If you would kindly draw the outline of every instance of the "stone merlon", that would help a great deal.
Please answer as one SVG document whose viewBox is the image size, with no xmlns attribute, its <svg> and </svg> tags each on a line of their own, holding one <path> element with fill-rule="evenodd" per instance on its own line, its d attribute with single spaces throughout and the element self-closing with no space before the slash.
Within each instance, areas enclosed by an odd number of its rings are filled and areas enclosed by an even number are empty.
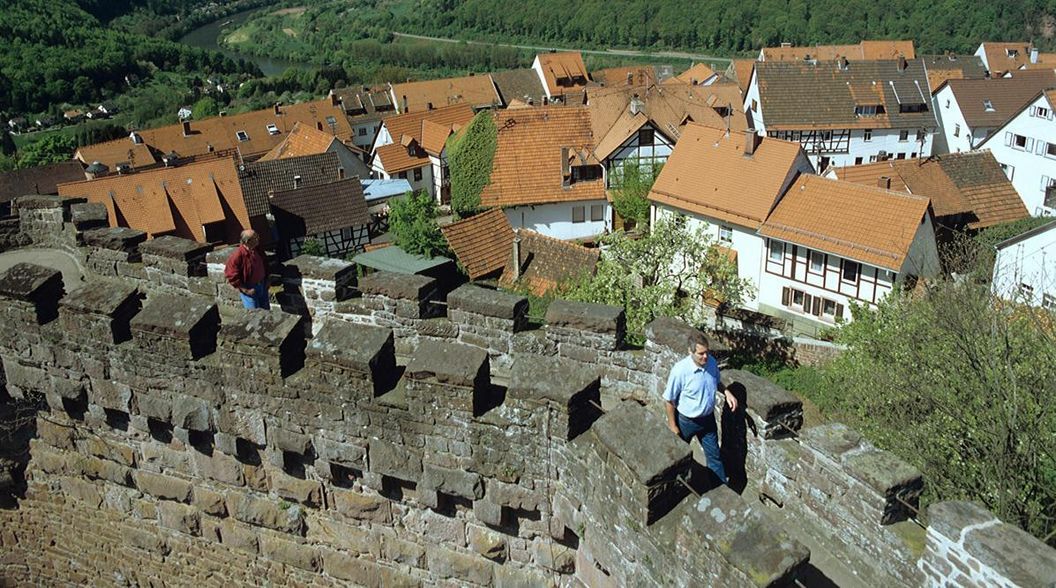
<svg viewBox="0 0 1056 588">
<path fill-rule="evenodd" d="M 62 301 L 61 307 L 81 313 L 105 316 L 111 318 L 124 313 L 130 305 L 139 306 L 139 293 L 138 288 L 125 282 L 105 280 L 94 281 L 89 287 L 78 288 L 66 296 Z"/>
<path fill-rule="evenodd" d="M 546 323 L 550 326 L 582 330 L 601 333 L 622 335 L 625 331 L 625 312 L 623 308 L 599 304 L 556 300 L 549 305 L 545 318 Z"/>
<path fill-rule="evenodd" d="M 403 274 L 391 272 L 379 271 L 360 278 L 359 283 L 359 289 L 364 294 L 383 296 L 395 299 L 421 301 L 429 297 L 436 289 L 436 280 L 425 276 L 410 274 Z"/>
<path fill-rule="evenodd" d="M 11 267 L 0 275 L 0 295 L 13 299 L 30 302 L 39 302 L 49 297 L 56 296 L 63 287 L 62 275 L 58 270 L 30 263 L 18 263 Z"/>
<path fill-rule="evenodd" d="M 255 310 L 235 309 L 229 316 L 225 316 L 219 335 L 222 341 L 263 349 L 281 349 L 295 331 L 299 331 L 303 335 L 303 328 L 300 329 L 301 317 L 276 310 Z"/>
<path fill-rule="evenodd" d="M 109 227 L 88 230 L 82 233 L 83 242 L 89 246 L 132 253 L 137 252 L 138 246 L 146 241 L 148 234 L 139 230 L 122 227 Z"/>
<path fill-rule="evenodd" d="M 285 262 L 286 276 L 290 278 L 304 278 L 328 281 L 332 281 L 339 285 L 355 276 L 355 264 L 339 259 L 305 255 L 301 255 L 293 259 Z"/>
<path fill-rule="evenodd" d="M 406 377 L 415 380 L 435 379 L 439 383 L 458 386 L 475 387 L 489 380 L 489 364 L 487 352 L 482 349 L 462 344 L 427 340 L 420 343 L 406 370 Z"/>
<path fill-rule="evenodd" d="M 176 260 L 187 261 L 203 258 L 206 253 L 212 250 L 212 245 L 172 236 L 162 236 L 143 243 L 140 247 L 140 253 Z"/>
<path fill-rule="evenodd" d="M 391 329 L 379 327 L 356 324 L 338 320 L 330 320 L 325 323 L 308 345 L 306 352 L 309 359 L 322 363 L 327 363 L 364 373 L 368 373 L 395 370 L 394 338 Z"/>
<path fill-rule="evenodd" d="M 484 288 L 470 284 L 466 284 L 451 292 L 447 299 L 449 310 L 455 310 L 515 321 L 525 316 L 528 310 L 528 299 L 523 296 Z"/>
</svg>

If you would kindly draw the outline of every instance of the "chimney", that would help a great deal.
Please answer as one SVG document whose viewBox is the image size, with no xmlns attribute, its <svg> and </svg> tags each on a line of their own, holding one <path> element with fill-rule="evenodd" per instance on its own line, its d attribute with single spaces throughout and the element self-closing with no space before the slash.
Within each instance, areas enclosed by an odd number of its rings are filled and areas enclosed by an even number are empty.
<svg viewBox="0 0 1056 588">
<path fill-rule="evenodd" d="M 907 70 L 908 65 L 907 61 L 904 55 L 899 55 L 897 62 L 897 67 L 900 72 Z"/>
<path fill-rule="evenodd" d="M 845 56 L 841 56 L 837 58 L 837 65 L 839 70 L 844 71 L 848 70 L 849 62 Z"/>
<path fill-rule="evenodd" d="M 432 110 L 434 109 L 433 104 L 432 102 L 428 102 L 427 105 L 427 110 L 431 111 Z"/>
<path fill-rule="evenodd" d="M 333 108 L 338 106 L 340 101 L 338 96 L 331 90 L 329 94 L 330 104 Z"/>
<path fill-rule="evenodd" d="M 141 144 L 143 143 L 142 138 L 137 132 L 133 131 L 130 134 L 130 138 L 134 145 L 135 144 Z"/>
<path fill-rule="evenodd" d="M 175 167 L 178 163 L 178 154 L 174 151 L 170 151 L 170 152 L 162 156 L 162 161 L 165 167 Z"/>
<path fill-rule="evenodd" d="M 516 229 L 512 244 L 512 262 L 513 280 L 515 281 L 520 278 L 521 266 L 521 259 L 520 250 L 521 238 L 519 234 L 519 229 Z"/>
<path fill-rule="evenodd" d="M 880 176 L 878 179 L 878 188 L 889 190 L 891 187 L 891 178 L 888 176 Z"/>
<path fill-rule="evenodd" d="M 633 85 L 633 73 L 628 71 L 626 79 L 627 85 Z"/>
<path fill-rule="evenodd" d="M 108 167 L 98 161 L 93 161 L 85 170 L 86 179 L 91 180 L 105 176 L 108 171 Z"/>
<path fill-rule="evenodd" d="M 185 137 L 190 136 L 191 132 L 191 125 L 190 121 L 186 120 L 182 122 L 182 135 Z"/>
<path fill-rule="evenodd" d="M 636 115 L 640 113 L 642 109 L 643 103 L 639 98 L 639 94 L 634 94 L 630 102 L 630 111 L 632 115 Z"/>
<path fill-rule="evenodd" d="M 274 113 L 277 116 L 282 114 L 280 107 L 281 103 L 280 102 L 276 102 L 273 107 Z"/>
<path fill-rule="evenodd" d="M 209 153 L 213 153 L 215 150 L 214 146 L 210 143 L 211 144 L 207 144 L 207 152 Z"/>
<path fill-rule="evenodd" d="M 294 176 L 293 177 L 293 188 L 297 190 L 300 186 L 301 182 L 302 179 L 300 175 L 296 175 Z"/>
<path fill-rule="evenodd" d="M 749 128 L 744 131 L 745 133 L 744 156 L 748 157 L 752 157 L 757 147 L 757 143 L 759 138 L 754 128 Z"/>
<path fill-rule="evenodd" d="M 543 105 L 544 106 L 548 105 L 549 101 L 548 97 L 544 96 L 542 97 Z"/>
<path fill-rule="evenodd" d="M 123 175 L 126 174 L 131 173 L 132 169 L 131 165 L 127 162 L 121 162 L 116 165 L 116 169 L 119 175 Z"/>
<path fill-rule="evenodd" d="M 317 130 L 319 131 L 323 131 L 323 124 L 321 121 L 317 121 Z"/>
<path fill-rule="evenodd" d="M 408 111 L 408 100 L 406 95 L 402 95 L 402 109 L 403 113 L 409 112 Z"/>
</svg>

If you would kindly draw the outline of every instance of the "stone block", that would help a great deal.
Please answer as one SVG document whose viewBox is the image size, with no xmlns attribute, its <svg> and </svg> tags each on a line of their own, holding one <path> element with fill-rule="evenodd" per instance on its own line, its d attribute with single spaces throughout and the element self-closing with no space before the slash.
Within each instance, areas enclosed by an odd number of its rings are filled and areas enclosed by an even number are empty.
<svg viewBox="0 0 1056 588">
<path fill-rule="evenodd" d="M 500 563 L 506 559 L 507 544 L 504 535 L 476 525 L 467 525 L 467 531 L 468 541 L 471 549 L 478 554 L 486 558 Z"/>
<path fill-rule="evenodd" d="M 302 534 L 304 523 L 304 512 L 301 506 L 269 499 L 255 498 L 247 495 L 232 493 L 227 496 L 227 510 L 232 517 L 241 522 L 282 532 L 298 535 Z"/>
<path fill-rule="evenodd" d="M 485 524 L 494 527 L 502 527 L 505 521 L 504 510 L 500 504 L 491 500 L 478 500 L 473 502 L 473 512 L 476 519 Z"/>
<path fill-rule="evenodd" d="M 307 435 L 286 430 L 286 429 L 271 427 L 268 431 L 269 440 L 271 445 L 279 450 L 302 455 L 307 454 L 311 446 L 311 438 Z"/>
<path fill-rule="evenodd" d="M 329 575 L 340 580 L 344 580 L 356 585 L 372 588 L 390 588 L 416 587 L 421 584 L 418 580 L 403 572 L 379 565 L 368 560 L 350 556 L 333 550 L 321 549 L 323 560 L 323 570 Z"/>
<path fill-rule="evenodd" d="M 237 408 L 230 408 L 220 411 L 217 418 L 219 429 L 224 432 L 259 446 L 267 444 L 266 426 L 262 415 L 259 411 Z"/>
<path fill-rule="evenodd" d="M 333 491 L 334 508 L 340 513 L 350 518 L 384 524 L 391 524 L 392 518 L 391 503 L 385 497 L 364 494 L 350 490 L 335 489 Z"/>
<path fill-rule="evenodd" d="M 226 519 L 222 522 L 220 531 L 223 543 L 235 549 L 255 554 L 259 551 L 259 546 L 257 537 L 258 533 L 254 528 L 238 523 L 231 519 Z"/>
<path fill-rule="evenodd" d="M 248 310 L 239 308 L 226 315 L 220 329 L 219 338 L 222 346 L 244 353 L 251 352 L 288 358 L 289 369 L 303 364 L 305 340 L 302 317 L 284 312 L 278 309 L 264 310 Z"/>
<path fill-rule="evenodd" d="M 172 405 L 172 422 L 173 426 L 193 431 L 208 431 L 212 429 L 211 411 L 209 405 L 201 399 L 182 395 L 178 395 Z"/>
<path fill-rule="evenodd" d="M 125 542 L 130 546 L 162 555 L 168 555 L 171 550 L 165 539 L 152 530 L 125 527 L 122 531 L 122 536 Z"/>
<path fill-rule="evenodd" d="M 226 503 L 223 495 L 219 493 L 200 486 L 194 489 L 192 504 L 204 513 L 216 517 L 223 517 L 227 515 Z"/>
<path fill-rule="evenodd" d="M 399 299 L 419 302 L 430 299 L 435 293 L 437 286 L 435 278 L 412 274 L 406 274 L 383 271 L 378 271 L 359 278 L 358 288 L 363 294 L 381 296 L 393 299 Z"/>
<path fill-rule="evenodd" d="M 477 473 L 440 467 L 426 463 L 419 484 L 419 488 L 432 490 L 477 501 L 484 496 L 484 483 L 482 477 Z"/>
<path fill-rule="evenodd" d="M 136 470 L 133 477 L 137 488 L 146 493 L 161 499 L 180 502 L 186 502 L 190 500 L 192 489 L 191 483 L 181 479 L 161 474 L 152 473 L 142 470 Z"/>
<path fill-rule="evenodd" d="M 82 233 L 82 238 L 85 244 L 92 247 L 135 254 L 134 258 L 127 258 L 131 261 L 138 261 L 138 246 L 146 241 L 148 234 L 139 230 L 123 227 L 108 227 L 88 230 Z"/>
<path fill-rule="evenodd" d="M 178 341 L 190 359 L 197 359 L 212 352 L 215 348 L 220 319 L 216 303 L 209 299 L 191 296 L 170 294 L 154 294 L 147 302 L 142 311 L 131 320 L 131 328 L 134 338 L 141 339 L 148 337 L 160 337 Z"/>
<path fill-rule="evenodd" d="M 923 491 L 924 484 L 921 471 L 889 452 L 874 448 L 870 449 L 845 455 L 843 461 L 846 472 L 865 483 L 879 494 L 884 501 L 881 524 L 888 524 L 909 518 L 912 513 L 902 503 L 916 504 Z"/>
<path fill-rule="evenodd" d="M 301 255 L 284 263 L 286 278 L 301 279 L 305 278 L 330 282 L 334 282 L 337 287 L 345 285 L 355 278 L 355 264 L 350 262 L 334 258 L 305 255 Z"/>
<path fill-rule="evenodd" d="M 323 490 L 321 483 L 315 480 L 301 479 L 280 472 L 272 472 L 271 477 L 271 489 L 282 498 L 300 503 L 310 507 L 319 507 L 322 503 Z"/>
<path fill-rule="evenodd" d="M 161 236 L 142 243 L 139 247 L 140 253 L 183 262 L 204 261 L 206 254 L 213 249 L 212 245 L 174 236 Z"/>
<path fill-rule="evenodd" d="M 421 455 L 402 446 L 379 440 L 371 440 L 369 444 L 369 451 L 368 455 L 370 470 L 373 472 L 407 481 L 417 482 L 420 478 L 422 473 L 422 460 Z"/>
<path fill-rule="evenodd" d="M 172 402 L 170 398 L 161 394 L 144 392 L 135 394 L 135 402 L 139 415 L 167 423 L 171 421 L 172 411 Z"/>
<path fill-rule="evenodd" d="M 12 266 L 0 274 L 0 297 L 29 303 L 34 309 L 38 324 L 43 324 L 57 317 L 59 300 L 63 295 L 64 286 L 61 271 L 30 263 L 21 262 Z"/>
<path fill-rule="evenodd" d="M 568 547 L 548 539 L 538 538 L 533 541 L 531 546 L 532 558 L 536 565 L 559 574 L 569 574 L 575 571 L 576 552 Z"/>
<path fill-rule="evenodd" d="M 546 325 L 603 334 L 616 335 L 618 340 L 621 340 L 626 331 L 626 322 L 624 309 L 620 307 L 591 303 L 556 300 L 549 305 L 545 318 Z"/>
<path fill-rule="evenodd" d="M 490 585 L 492 581 L 494 563 L 480 557 L 462 554 L 439 547 L 429 547 L 427 551 L 427 558 L 430 571 L 438 576 L 439 578 L 482 585 Z"/>
<path fill-rule="evenodd" d="M 55 195 L 41 195 L 31 194 L 18 197 L 14 200 L 19 211 L 26 210 L 55 209 L 63 209 L 63 198 Z"/>
<path fill-rule="evenodd" d="M 98 202 L 84 202 L 70 205 L 70 219 L 78 231 L 82 231 L 88 229 L 106 226 L 108 222 L 108 214 L 105 204 Z"/>
<path fill-rule="evenodd" d="M 779 422 L 790 429 L 798 430 L 802 424 L 803 418 L 802 401 L 793 394 L 760 376 L 741 370 L 725 370 L 721 373 L 723 382 L 734 394 L 738 394 L 737 386 L 742 386 L 747 397 L 747 408 L 766 422 L 771 423 Z M 767 433 L 767 438 L 789 434 L 784 430 L 779 429 Z"/>
<path fill-rule="evenodd" d="M 313 572 L 319 571 L 321 562 L 319 554 L 313 546 L 303 544 L 275 537 L 269 534 L 263 534 L 260 538 L 261 556 L 295 567 Z"/>
<path fill-rule="evenodd" d="M 597 372 L 578 363 L 563 359 L 517 354 L 514 359 L 507 397 L 534 403 L 549 402 L 557 408 L 558 418 L 551 425 L 550 434 L 566 440 L 572 439 L 588 429 L 600 415 L 600 378 Z"/>
<path fill-rule="evenodd" d="M 447 301 L 449 310 L 456 310 L 491 317 L 514 321 L 514 324 L 524 328 L 528 306 L 528 301 L 527 297 L 502 291 L 483 288 L 472 284 L 466 284 L 448 294 Z"/>
<path fill-rule="evenodd" d="M 428 340 L 421 342 L 406 369 L 405 377 L 415 380 L 433 379 L 440 383 L 466 387 L 486 385 L 490 378 L 487 352 L 481 349 L 461 344 Z"/>
<path fill-rule="evenodd" d="M 591 429 L 596 450 L 610 468 L 619 463 L 629 472 L 632 479 L 624 479 L 627 492 L 621 494 L 627 501 L 625 508 L 635 516 L 640 524 L 649 524 L 661 517 L 681 501 L 688 491 L 677 478 L 688 479 L 693 459 L 689 446 L 667 431 L 666 424 L 656 413 L 634 403 L 624 403 L 597 420 Z"/>
<path fill-rule="evenodd" d="M 361 470 L 365 470 L 367 466 L 366 460 L 367 452 L 365 447 L 348 443 L 341 443 L 317 436 L 313 441 L 317 456 L 322 460 Z"/>
<path fill-rule="evenodd" d="M 803 430 L 799 437 L 802 444 L 839 463 L 841 455 L 853 449 L 859 448 L 862 443 L 862 436 L 842 423 L 826 423 Z"/>
<path fill-rule="evenodd" d="M 336 320 L 330 320 L 325 322 L 319 331 L 309 344 L 306 351 L 308 358 L 317 362 L 331 364 L 370 375 L 374 381 L 385 380 L 385 374 L 391 374 L 395 369 L 395 354 L 393 333 L 391 329 L 358 324 Z"/>
<path fill-rule="evenodd" d="M 157 504 L 159 520 L 162 526 L 169 528 L 188 535 L 196 536 L 200 534 L 201 516 L 199 511 L 192 507 L 187 505 L 172 502 L 162 501 Z"/>
</svg>

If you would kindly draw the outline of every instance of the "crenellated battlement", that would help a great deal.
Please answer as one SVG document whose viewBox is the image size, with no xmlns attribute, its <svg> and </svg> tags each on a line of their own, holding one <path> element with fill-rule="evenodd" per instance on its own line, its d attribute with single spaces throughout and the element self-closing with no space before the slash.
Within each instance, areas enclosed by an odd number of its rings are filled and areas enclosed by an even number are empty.
<svg viewBox="0 0 1056 588">
<path fill-rule="evenodd" d="M 724 379 L 748 409 L 721 415 L 723 444 L 736 473 L 779 511 L 712 483 L 689 449 L 666 430 L 658 395 L 670 368 L 681 356 L 689 326 L 664 318 L 648 326 L 645 348 L 628 348 L 622 309 L 559 300 L 551 305 L 542 328 L 529 325 L 526 298 L 469 284 L 445 294 L 431 278 L 379 272 L 357 279 L 351 263 L 303 256 L 284 264 L 280 310 L 244 311 L 222 278 L 222 266 L 230 252 L 172 237 L 150 240 L 136 231 L 100 227 L 99 206 L 36 197 L 18 201 L 21 242 L 67 250 L 88 269 L 84 284 L 65 284 L 58 270 L 22 263 L 0 274 L 0 352 L 8 392 L 14 399 L 43 400 L 19 510 L 0 512 L 0 544 L 18 560 L 4 560 L 0 576 L 34 582 L 193 583 L 209 579 L 240 584 L 349 582 L 366 585 L 654 585 L 783 586 L 805 573 L 811 553 L 774 514 L 813 520 L 830 531 L 825 544 L 867 563 L 861 577 L 913 585 L 975 580 L 1018 585 L 1049 582 L 1052 566 L 1022 571 L 1022 552 L 1047 566 L 1053 551 L 1028 536 L 1015 535 L 1017 555 L 966 540 L 957 529 L 1001 523 L 975 506 L 935 505 L 927 532 L 912 540 L 893 528 L 907 519 L 925 484 L 917 470 L 838 423 L 803 429 L 803 405 L 794 395 L 752 374 L 726 369 Z"/>
</svg>

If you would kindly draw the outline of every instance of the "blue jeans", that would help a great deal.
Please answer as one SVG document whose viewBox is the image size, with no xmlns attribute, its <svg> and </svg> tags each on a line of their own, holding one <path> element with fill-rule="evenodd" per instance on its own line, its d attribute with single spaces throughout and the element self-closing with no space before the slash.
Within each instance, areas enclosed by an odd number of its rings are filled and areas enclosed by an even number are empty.
<svg viewBox="0 0 1056 588">
<path fill-rule="evenodd" d="M 688 443 L 694 436 L 698 439 L 707 461 L 707 466 L 720 480 L 725 485 L 728 481 L 721 458 L 715 418 L 713 412 L 694 418 L 689 418 L 677 412 L 677 423 L 682 439 Z"/>
<path fill-rule="evenodd" d="M 240 291 L 240 296 L 245 309 L 270 309 L 269 296 L 265 282 L 262 282 L 252 287 L 254 292 L 252 296 L 246 294 Z"/>
</svg>

